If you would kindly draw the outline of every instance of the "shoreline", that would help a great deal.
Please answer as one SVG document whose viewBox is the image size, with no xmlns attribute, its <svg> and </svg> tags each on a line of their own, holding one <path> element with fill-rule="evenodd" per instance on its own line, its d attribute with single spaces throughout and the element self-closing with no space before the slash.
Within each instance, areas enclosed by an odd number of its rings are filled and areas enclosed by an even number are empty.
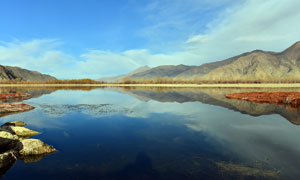
<svg viewBox="0 0 300 180">
<path fill-rule="evenodd" d="M 3 87 L 181 87 L 186 88 L 184 87 L 197 88 L 205 87 L 204 88 L 208 87 L 223 88 L 221 87 L 228 88 L 260 88 L 258 87 L 266 88 L 264 87 L 273 88 L 300 88 L 300 83 L 283 83 L 279 84 L 277 83 L 266 83 L 264 84 L 0 84 L 0 88 Z"/>
</svg>

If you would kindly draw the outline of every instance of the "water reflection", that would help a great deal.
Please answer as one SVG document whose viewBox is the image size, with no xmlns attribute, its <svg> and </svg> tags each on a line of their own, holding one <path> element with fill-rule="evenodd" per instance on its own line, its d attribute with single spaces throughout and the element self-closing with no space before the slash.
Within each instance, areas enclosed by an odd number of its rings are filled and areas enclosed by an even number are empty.
<svg viewBox="0 0 300 180">
<path fill-rule="evenodd" d="M 209 88 L 180 88 L 175 89 L 173 88 L 125 88 L 121 89 L 119 88 L 114 90 L 126 93 L 141 100 L 146 101 L 153 100 L 161 102 L 177 102 L 181 103 L 190 102 L 201 102 L 205 104 L 209 104 L 223 107 L 246 114 L 254 116 L 276 114 L 280 115 L 292 123 L 296 125 L 300 125 L 300 111 L 289 106 L 269 104 L 265 103 L 263 104 L 246 101 L 242 101 L 233 99 L 228 99 L 224 96 L 229 93 L 248 92 L 253 92 L 288 91 L 300 91 L 300 89 L 294 88 L 273 88 L 269 89 L 259 88 Z"/>
<path fill-rule="evenodd" d="M 28 177 L 50 179 L 58 176 L 67 179 L 91 179 L 95 178 L 112 179 L 295 179 L 299 178 L 300 153 L 299 127 L 300 117 L 299 111 L 288 107 L 266 104 L 260 104 L 225 98 L 225 94 L 229 93 L 249 91 L 262 91 L 261 89 L 232 89 L 204 88 L 200 89 L 146 88 L 103 88 L 86 91 L 52 90 L 37 98 L 27 99 L 26 103 L 37 107 L 32 111 L 11 116 L 2 117 L 0 121 L 22 120 L 39 131 L 44 132 L 38 137 L 56 146 L 59 152 L 38 162 L 28 165 L 18 163 L 4 176 L 9 179 L 19 179 L 18 172 L 26 171 Z M 265 89 L 264 91 L 278 91 L 278 89 Z M 287 91 L 295 91 L 295 89 L 283 89 Z M 43 90 L 36 90 L 32 92 L 43 92 Z"/>
</svg>

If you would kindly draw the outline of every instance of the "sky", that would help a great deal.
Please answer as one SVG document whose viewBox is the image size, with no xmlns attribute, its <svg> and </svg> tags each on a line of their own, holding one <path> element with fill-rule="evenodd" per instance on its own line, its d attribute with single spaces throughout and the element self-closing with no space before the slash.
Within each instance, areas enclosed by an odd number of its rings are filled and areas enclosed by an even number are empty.
<svg viewBox="0 0 300 180">
<path fill-rule="evenodd" d="M 258 49 L 279 52 L 300 40 L 300 20 L 300 0 L 164 0 L 32 0 L 0 0 L 0 65 L 16 66 L 52 75 L 60 79 L 91 78 L 93 79 L 127 73 L 141 66 L 178 65 L 178 64 L 195 65 L 222 60 L 246 52 Z"/>
</svg>

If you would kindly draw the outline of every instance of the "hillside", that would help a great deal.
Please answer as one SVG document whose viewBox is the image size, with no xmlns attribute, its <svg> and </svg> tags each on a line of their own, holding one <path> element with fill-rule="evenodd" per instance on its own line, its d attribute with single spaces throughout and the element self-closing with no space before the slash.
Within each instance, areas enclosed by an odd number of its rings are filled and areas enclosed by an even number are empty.
<svg viewBox="0 0 300 180">
<path fill-rule="evenodd" d="M 208 63 L 198 66 L 176 65 L 165 65 L 147 69 L 143 71 L 139 72 L 130 73 L 126 75 L 119 76 L 119 82 L 124 77 L 136 79 L 144 78 L 145 79 L 149 79 L 163 77 L 187 79 L 192 79 L 196 78 L 200 80 L 211 81 L 272 81 L 291 82 L 300 81 L 299 72 L 300 74 L 300 42 L 297 42 L 282 52 L 272 52 L 257 50 L 226 59 L 226 60 L 216 62 Z"/>
<path fill-rule="evenodd" d="M 131 78 L 156 78 L 161 77 L 182 78 L 187 79 L 191 78 L 200 77 L 219 67 L 224 66 L 233 62 L 239 58 L 243 56 L 250 54 L 248 53 L 244 53 L 244 54 L 234 57 L 221 61 L 210 63 L 206 63 L 202 65 L 198 66 L 177 65 L 166 65 L 155 67 L 143 72 L 139 73 L 135 73 L 134 75 L 128 77 Z"/>
<path fill-rule="evenodd" d="M 18 67 L 4 66 L 0 65 L 0 81 L 7 80 L 15 80 L 20 79 L 18 80 L 33 81 L 41 81 L 56 80 L 56 78 L 52 76 L 44 74 L 42 74 L 36 71 L 32 71 L 24 69 Z"/>
<path fill-rule="evenodd" d="M 263 80 L 278 81 L 276 80 L 285 81 L 293 81 L 299 80 L 300 66 L 300 42 L 295 43 L 295 44 L 284 51 L 279 53 L 259 51 L 254 51 L 244 56 L 241 56 L 231 63 L 217 68 L 204 75 L 201 79 L 210 80 Z"/>
<path fill-rule="evenodd" d="M 127 74 L 124 74 L 112 77 L 108 77 L 97 79 L 97 81 L 111 82 L 115 82 L 122 81 L 122 79 L 130 77 L 138 73 L 140 73 L 148 70 L 152 68 L 149 67 L 147 66 L 143 66 Z"/>
</svg>

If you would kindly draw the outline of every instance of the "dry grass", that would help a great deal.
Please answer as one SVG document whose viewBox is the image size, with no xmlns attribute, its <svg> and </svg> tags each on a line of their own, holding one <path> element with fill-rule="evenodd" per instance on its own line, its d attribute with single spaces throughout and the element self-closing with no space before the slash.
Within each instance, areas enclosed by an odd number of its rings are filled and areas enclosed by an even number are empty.
<svg viewBox="0 0 300 180">
<path fill-rule="evenodd" d="M 221 87 L 246 88 L 295 88 L 299 88 L 300 87 L 300 83 L 289 83 L 291 84 L 285 83 L 281 84 L 277 83 L 266 83 L 264 84 L 0 84 L 0 87 L 201 87 L 214 87 L 218 88 L 219 87 L 223 88 Z"/>
</svg>

